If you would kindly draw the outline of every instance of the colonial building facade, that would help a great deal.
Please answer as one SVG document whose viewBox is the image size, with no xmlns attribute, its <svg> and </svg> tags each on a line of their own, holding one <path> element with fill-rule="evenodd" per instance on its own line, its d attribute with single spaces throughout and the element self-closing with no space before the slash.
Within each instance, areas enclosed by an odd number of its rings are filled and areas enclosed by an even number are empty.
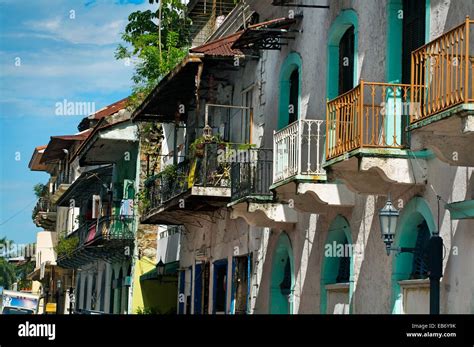
<svg viewBox="0 0 474 347">
<path fill-rule="evenodd" d="M 194 42 L 186 58 L 156 85 L 156 88 L 137 109 L 106 117 L 111 120 L 96 124 L 73 152 L 55 152 L 48 146 L 44 151 L 61 156 L 75 154 L 70 160 L 89 173 L 78 173 L 84 178 L 68 187 L 57 206 L 69 207 L 68 213 L 78 213 L 87 219 L 87 208 L 125 225 L 124 217 L 130 216 L 130 233 L 105 233 L 116 238 L 86 239 L 84 251 L 65 257 L 57 263 L 75 270 L 76 306 L 109 313 L 136 313 L 145 310 L 180 314 L 401 314 L 430 312 L 430 253 L 426 250 L 432 236 L 440 235 L 444 244 L 440 286 L 440 313 L 474 313 L 474 23 L 468 16 L 474 13 L 472 2 L 445 2 L 440 0 L 247 1 L 225 10 L 219 20 L 212 14 L 206 21 L 193 24 Z M 383 239 L 378 215 L 389 199 L 400 213 L 393 239 Z M 81 201 L 78 212 L 71 212 L 69 201 Z M 81 225 L 74 225 L 70 218 L 70 230 L 80 230 Z"/>
</svg>

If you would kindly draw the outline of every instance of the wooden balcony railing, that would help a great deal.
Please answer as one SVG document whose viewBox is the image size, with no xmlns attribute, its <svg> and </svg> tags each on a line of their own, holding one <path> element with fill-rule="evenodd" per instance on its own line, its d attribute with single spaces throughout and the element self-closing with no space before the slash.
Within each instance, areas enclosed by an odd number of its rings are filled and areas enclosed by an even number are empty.
<svg viewBox="0 0 474 347">
<path fill-rule="evenodd" d="M 367 82 L 361 81 L 360 85 L 332 100 L 327 103 L 326 152 L 327 160 L 346 154 L 351 151 L 360 148 L 403 148 L 403 124 L 408 121 L 408 116 L 411 112 L 410 95 L 410 85 Z"/>
<path fill-rule="evenodd" d="M 412 90 L 412 103 L 419 105 L 410 116 L 410 123 L 412 124 L 436 114 L 454 106 L 464 103 L 474 102 L 474 46 L 473 42 L 474 38 L 473 28 L 474 21 L 468 17 L 465 22 L 413 52 L 411 58 L 412 64 L 411 78 Z"/>
<path fill-rule="evenodd" d="M 297 175 L 316 176 L 321 176 L 327 174 L 322 167 L 324 143 L 324 120 L 306 119 L 299 120 L 278 131 L 274 132 L 274 136 L 273 141 L 274 145 L 273 154 L 273 182 L 274 184 Z"/>
</svg>

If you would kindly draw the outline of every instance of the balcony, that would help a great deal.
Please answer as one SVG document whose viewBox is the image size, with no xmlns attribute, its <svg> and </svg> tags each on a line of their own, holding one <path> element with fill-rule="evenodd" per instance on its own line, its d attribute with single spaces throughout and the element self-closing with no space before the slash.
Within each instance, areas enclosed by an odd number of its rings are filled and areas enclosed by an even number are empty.
<svg viewBox="0 0 474 347">
<path fill-rule="evenodd" d="M 271 189 L 276 191 L 278 200 L 290 204 L 298 210 L 305 212 L 311 212 L 324 213 L 328 207 L 334 206 L 345 207 L 354 206 L 354 194 L 347 189 L 343 183 L 327 183 L 327 175 L 323 167 L 325 134 L 324 133 L 326 122 L 322 120 L 306 119 L 297 121 L 278 131 L 274 132 L 273 171 L 273 184 Z"/>
<path fill-rule="evenodd" d="M 232 163 L 231 174 L 231 202 L 228 206 L 232 208 L 231 218 L 236 219 L 240 217 L 244 219 L 249 225 L 263 227 L 288 227 L 281 224 L 296 223 L 296 213 L 285 205 L 280 203 L 274 203 L 273 193 L 270 189 L 272 178 L 273 163 L 272 156 L 272 150 L 252 148 L 238 151 Z"/>
<path fill-rule="evenodd" d="M 439 159 L 455 166 L 474 166 L 474 152 L 470 146 L 474 140 L 474 82 L 473 78 L 474 70 L 474 21 L 467 18 L 465 22 L 422 47 L 412 53 L 412 85 L 419 85 L 423 87 L 413 87 L 412 102 L 418 106 L 411 115 L 409 128 L 412 136 L 412 148 L 416 150 L 426 148 L 433 150 Z"/>
<path fill-rule="evenodd" d="M 244 200 L 261 201 L 265 202 L 273 200 L 273 195 L 270 190 L 272 175 L 273 164 L 272 157 L 272 150 L 268 149 L 260 149 L 253 148 L 238 150 L 237 151 L 231 166 L 231 201 L 234 203 Z"/>
<path fill-rule="evenodd" d="M 77 237 L 77 246 L 67 254 L 58 254 L 58 265 L 64 268 L 76 268 L 98 259 L 103 259 L 109 261 L 119 261 L 126 257 L 124 250 L 126 246 L 130 247 L 130 252 L 132 252 L 133 243 L 135 232 L 135 217 L 116 216 L 101 217 L 98 221 L 92 221 L 83 223 L 80 227 L 65 238 L 70 240 Z"/>
<path fill-rule="evenodd" d="M 326 154 L 326 162 L 324 166 L 334 179 L 340 179 L 346 183 L 349 188 L 355 192 L 365 194 L 383 194 L 389 192 L 392 185 L 416 185 L 423 184 L 426 178 L 426 164 L 424 160 L 412 156 L 406 151 L 403 127 L 413 109 L 413 105 L 410 101 L 411 90 L 414 86 L 399 84 L 378 83 L 361 81 L 360 85 L 332 100 L 327 103 Z"/>
<path fill-rule="evenodd" d="M 69 177 L 63 172 L 62 171 L 59 175 L 54 178 L 53 185 L 53 192 L 51 196 L 51 202 L 53 203 L 57 203 L 58 201 L 69 188 L 71 185 L 69 179 Z"/>
<path fill-rule="evenodd" d="M 145 183 L 145 196 L 142 202 L 144 212 L 141 222 L 147 224 L 174 224 L 178 225 L 186 223 L 200 224 L 198 216 L 207 221 L 214 211 L 227 205 L 231 195 L 230 164 L 225 157 L 233 145 L 222 143 L 206 143 L 196 150 L 194 158 L 182 162 L 175 166 L 168 166 L 160 173 L 148 179 Z"/>
<path fill-rule="evenodd" d="M 32 217 L 34 221 L 35 225 L 49 231 L 55 231 L 56 223 L 56 205 L 52 203 L 48 197 L 40 197 L 37 203 L 33 210 Z"/>
</svg>

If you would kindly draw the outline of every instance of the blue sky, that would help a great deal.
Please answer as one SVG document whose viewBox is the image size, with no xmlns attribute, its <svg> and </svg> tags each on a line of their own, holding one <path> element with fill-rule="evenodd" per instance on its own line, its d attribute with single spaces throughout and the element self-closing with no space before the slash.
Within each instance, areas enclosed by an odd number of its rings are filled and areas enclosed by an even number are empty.
<svg viewBox="0 0 474 347">
<path fill-rule="evenodd" d="M 75 102 L 94 102 L 97 110 L 129 95 L 131 88 L 132 65 L 114 60 L 114 52 L 131 12 L 151 8 L 147 0 L 38 0 L 32 1 L 0 0 L 0 237 L 4 236 L 18 243 L 34 242 L 38 228 L 32 223 L 31 212 L 36 201 L 32 188 L 37 183 L 47 183 L 48 174 L 29 171 L 28 166 L 34 147 L 47 144 L 51 135 L 76 134 L 78 123 L 83 116 L 55 116 L 55 104 L 64 100 Z"/>
</svg>

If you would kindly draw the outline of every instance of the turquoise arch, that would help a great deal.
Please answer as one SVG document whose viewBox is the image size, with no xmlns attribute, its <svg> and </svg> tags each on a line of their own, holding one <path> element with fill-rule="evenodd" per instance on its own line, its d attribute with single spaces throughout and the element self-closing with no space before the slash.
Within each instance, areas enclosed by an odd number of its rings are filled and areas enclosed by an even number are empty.
<svg viewBox="0 0 474 347">
<path fill-rule="evenodd" d="M 323 254 L 321 277 L 320 286 L 321 290 L 320 303 L 320 314 L 327 314 L 327 292 L 325 288 L 326 285 L 336 283 L 336 281 L 339 269 L 339 259 L 334 257 L 327 257 Z M 334 241 L 338 244 L 342 244 L 346 238 L 348 244 L 353 245 L 350 226 L 346 218 L 338 214 L 331 224 L 328 231 L 328 235 L 323 249 L 326 250 L 326 245 L 331 245 Z M 352 297 L 354 289 L 354 257 L 351 255 L 350 264 L 349 293 L 350 313 L 352 313 Z"/>
<path fill-rule="evenodd" d="M 358 31 L 359 29 L 357 13 L 351 9 L 346 9 L 341 11 L 332 24 L 329 30 L 327 48 L 328 55 L 327 74 L 327 98 L 330 100 L 338 96 L 339 91 L 338 88 L 339 66 L 339 44 L 342 37 L 350 26 L 354 26 L 354 86 L 358 85 Z"/>
<path fill-rule="evenodd" d="M 295 286 L 294 258 L 290 239 L 286 233 L 282 232 L 279 237 L 273 254 L 271 278 L 270 297 L 270 308 L 269 312 L 272 314 L 293 314 L 294 284 Z M 282 266 L 281 259 L 285 259 L 288 257 L 290 261 L 291 281 L 291 288 L 290 301 L 288 297 L 282 294 L 280 288 L 280 284 L 284 277 L 285 266 Z"/>
<path fill-rule="evenodd" d="M 288 125 L 289 119 L 289 113 L 288 111 L 290 99 L 290 77 L 293 71 L 296 69 L 298 70 L 299 78 L 299 84 L 298 91 L 299 89 L 298 102 L 298 112 L 297 119 L 300 119 L 301 109 L 302 78 L 302 60 L 300 55 L 295 52 L 291 52 L 284 61 L 280 70 L 279 83 L 279 98 L 278 129 L 281 129 Z"/>
<path fill-rule="evenodd" d="M 425 199 L 418 197 L 414 197 L 403 209 L 399 219 L 394 243 L 394 247 L 406 247 L 411 248 L 415 246 L 417 237 L 417 226 L 425 220 L 432 235 L 436 230 L 436 226 L 429 206 Z M 398 283 L 399 281 L 409 279 L 412 271 L 413 253 L 404 253 L 396 254 L 392 253 L 393 258 L 392 269 L 392 306 L 392 313 L 397 314 L 402 313 L 402 298 L 400 285 Z"/>
</svg>

